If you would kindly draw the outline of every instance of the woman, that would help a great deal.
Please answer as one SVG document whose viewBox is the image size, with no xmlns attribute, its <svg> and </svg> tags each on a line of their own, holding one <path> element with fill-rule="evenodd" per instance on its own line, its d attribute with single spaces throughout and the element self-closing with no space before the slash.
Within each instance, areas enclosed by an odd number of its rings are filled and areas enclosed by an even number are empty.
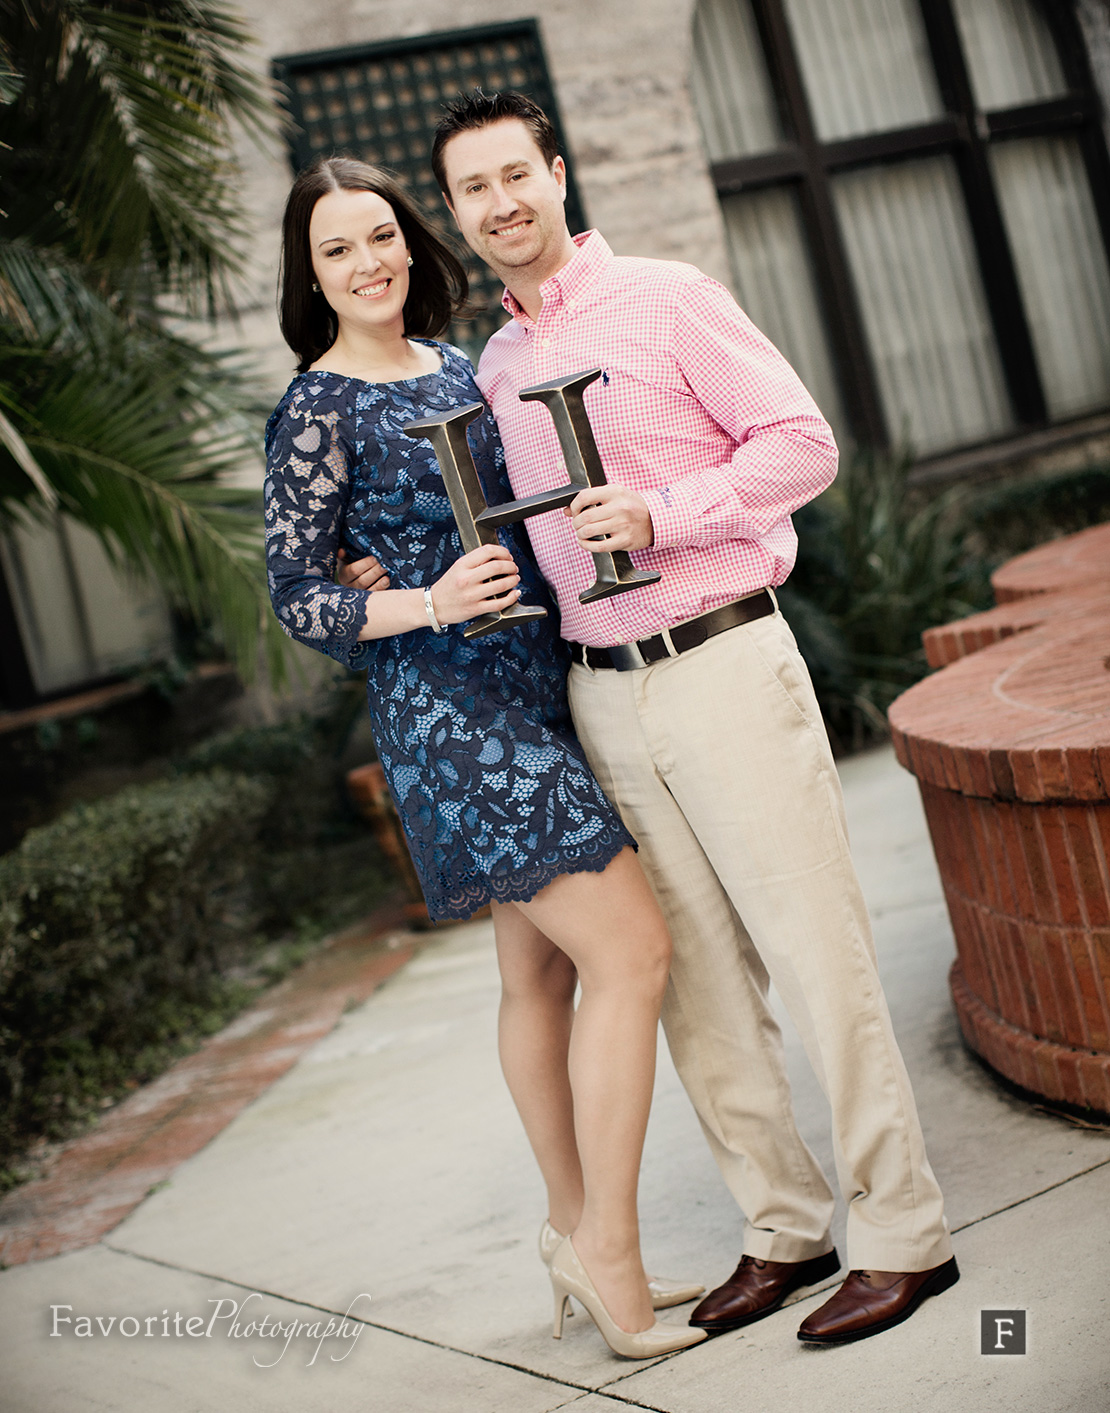
<svg viewBox="0 0 1110 1413">
<path fill-rule="evenodd" d="M 670 959 L 670 937 L 633 852 L 634 844 L 594 780 L 570 729 L 565 692 L 566 658 L 551 617 L 469 641 L 455 628 L 481 613 L 541 597 L 541 585 L 520 538 L 463 554 L 431 446 L 402 432 L 407 423 L 481 398 L 464 355 L 434 339 L 466 297 L 466 274 L 391 177 L 363 163 L 332 157 L 298 176 L 286 207 L 283 235 L 282 329 L 299 369 L 267 427 L 267 556 L 274 611 L 290 635 L 368 674 L 368 695 L 376 742 L 434 918 L 463 917 L 491 903 L 503 986 L 499 1039 L 503 1068 L 548 1189 L 549 1217 L 540 1240 L 556 1294 L 556 1336 L 569 1294 L 581 1299 L 615 1353 L 638 1359 L 696 1344 L 702 1332 L 654 1323 L 653 1306 L 693 1299 L 698 1287 L 649 1290 L 639 1252 L 635 1190 L 653 1080 L 656 1027 Z M 487 411 L 470 427 L 475 459 L 491 502 L 510 498 L 495 428 Z M 386 569 L 391 587 L 371 593 L 331 582 L 339 549 L 356 559 L 373 553 Z"/>
</svg>

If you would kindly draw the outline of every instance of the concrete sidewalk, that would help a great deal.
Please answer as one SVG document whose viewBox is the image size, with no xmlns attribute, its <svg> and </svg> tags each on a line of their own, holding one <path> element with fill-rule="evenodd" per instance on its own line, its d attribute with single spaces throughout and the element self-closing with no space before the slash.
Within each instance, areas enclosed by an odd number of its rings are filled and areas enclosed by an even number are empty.
<svg viewBox="0 0 1110 1413">
<path fill-rule="evenodd" d="M 935 1413 L 1093 1413 L 1110 1407 L 1110 1135 L 1036 1110 L 1004 1093 L 963 1051 L 945 987 L 952 943 L 914 783 L 882 749 L 843 764 L 854 848 L 876 924 L 881 968 L 952 1225 L 964 1280 L 894 1331 L 838 1350 L 801 1347 L 794 1329 L 822 1297 L 812 1293 L 757 1325 L 648 1366 L 614 1359 L 581 1311 L 557 1343 L 550 1338 L 550 1291 L 534 1250 L 543 1192 L 498 1069 L 495 1040 L 498 982 L 488 921 L 436 934 L 414 960 L 356 1009 L 96 1246 L 0 1273 L 0 1413 L 296 1410 L 300 1413 L 531 1413 L 572 1407 L 579 1413 L 638 1408 L 694 1413 L 787 1406 L 845 1413 L 872 1407 Z M 641 1210 L 649 1269 L 714 1284 L 729 1274 L 739 1255 L 741 1225 L 664 1051 L 644 1164 Z M 792 1033 L 787 1033 L 801 1129 L 832 1172 L 825 1105 Z M 980 1310 L 1028 1311 L 1028 1352 L 1022 1358 L 979 1354 Z"/>
</svg>

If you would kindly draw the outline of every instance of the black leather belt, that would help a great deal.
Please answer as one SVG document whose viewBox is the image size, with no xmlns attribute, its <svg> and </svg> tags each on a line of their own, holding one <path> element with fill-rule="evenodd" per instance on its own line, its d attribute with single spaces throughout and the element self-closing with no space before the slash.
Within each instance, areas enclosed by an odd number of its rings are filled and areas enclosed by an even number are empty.
<svg viewBox="0 0 1110 1413">
<path fill-rule="evenodd" d="M 575 641 L 570 644 L 572 660 L 593 669 L 633 670 L 682 653 L 701 645 L 709 638 L 740 625 L 771 614 L 775 611 L 775 603 L 768 590 L 764 590 L 702 615 L 656 635 L 608 648 L 588 647 Z"/>
</svg>

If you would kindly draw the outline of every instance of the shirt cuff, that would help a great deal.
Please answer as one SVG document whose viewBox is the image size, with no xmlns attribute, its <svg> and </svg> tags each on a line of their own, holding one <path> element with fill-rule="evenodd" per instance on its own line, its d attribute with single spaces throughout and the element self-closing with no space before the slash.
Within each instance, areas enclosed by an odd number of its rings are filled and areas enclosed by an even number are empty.
<svg viewBox="0 0 1110 1413">
<path fill-rule="evenodd" d="M 641 495 L 648 507 L 653 529 L 653 542 L 651 548 L 658 549 L 685 546 L 698 543 L 699 517 L 691 511 L 677 491 L 670 487 L 664 486 L 643 491 Z"/>
</svg>

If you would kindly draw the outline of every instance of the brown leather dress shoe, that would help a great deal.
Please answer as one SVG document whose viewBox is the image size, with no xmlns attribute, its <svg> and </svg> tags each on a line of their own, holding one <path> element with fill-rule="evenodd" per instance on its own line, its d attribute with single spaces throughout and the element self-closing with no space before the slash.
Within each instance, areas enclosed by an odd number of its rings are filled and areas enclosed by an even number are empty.
<svg viewBox="0 0 1110 1413">
<path fill-rule="evenodd" d="M 940 1265 L 925 1271 L 895 1274 L 897 1278 L 881 1287 L 867 1270 L 853 1270 L 835 1294 L 804 1321 L 798 1331 L 798 1339 L 816 1344 L 841 1344 L 868 1337 L 886 1330 L 909 1318 L 927 1296 L 938 1294 L 954 1285 L 960 1279 L 955 1257 Z M 892 1274 L 875 1272 L 876 1277 Z"/>
<path fill-rule="evenodd" d="M 802 1262 L 777 1262 L 744 1255 L 734 1273 L 724 1284 L 710 1292 L 693 1311 L 689 1323 L 714 1333 L 736 1329 L 768 1315 L 778 1309 L 789 1294 L 802 1286 L 813 1284 L 836 1273 L 841 1266 L 836 1250 Z"/>
</svg>

